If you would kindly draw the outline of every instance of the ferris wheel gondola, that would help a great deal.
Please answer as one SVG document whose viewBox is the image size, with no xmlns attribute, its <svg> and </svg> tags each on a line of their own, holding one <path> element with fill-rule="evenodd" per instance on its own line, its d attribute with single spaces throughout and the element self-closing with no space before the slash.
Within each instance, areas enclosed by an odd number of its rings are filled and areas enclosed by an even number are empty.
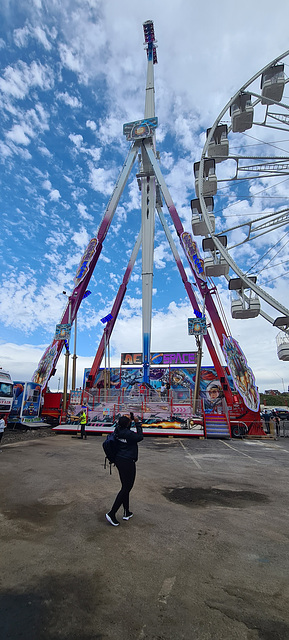
<svg viewBox="0 0 289 640">
<path fill-rule="evenodd" d="M 206 253 L 205 262 L 206 274 L 212 277 L 225 276 L 229 283 L 232 318 L 256 318 L 259 314 L 273 325 L 275 310 L 285 317 L 289 315 L 286 298 L 281 299 L 274 283 L 279 278 L 288 280 L 289 268 L 289 208 L 287 204 L 289 191 L 289 100 L 283 95 L 289 79 L 285 76 L 284 69 L 289 62 L 288 50 L 259 71 L 239 89 L 222 110 L 211 128 L 207 129 L 207 135 L 200 161 L 194 164 L 196 198 L 191 201 L 193 234 L 204 236 L 203 249 Z M 281 330 L 282 338 L 278 339 L 282 347 L 277 349 L 279 359 L 289 360 L 289 342 L 288 327 L 283 326 Z"/>
</svg>

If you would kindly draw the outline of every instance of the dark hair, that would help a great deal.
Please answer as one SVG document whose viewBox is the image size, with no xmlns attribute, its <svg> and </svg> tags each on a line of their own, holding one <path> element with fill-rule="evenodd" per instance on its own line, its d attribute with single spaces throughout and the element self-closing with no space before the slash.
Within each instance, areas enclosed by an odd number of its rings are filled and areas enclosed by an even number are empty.
<svg viewBox="0 0 289 640">
<path fill-rule="evenodd" d="M 118 424 L 121 429 L 129 428 L 131 421 L 127 416 L 124 415 L 119 418 Z"/>
</svg>

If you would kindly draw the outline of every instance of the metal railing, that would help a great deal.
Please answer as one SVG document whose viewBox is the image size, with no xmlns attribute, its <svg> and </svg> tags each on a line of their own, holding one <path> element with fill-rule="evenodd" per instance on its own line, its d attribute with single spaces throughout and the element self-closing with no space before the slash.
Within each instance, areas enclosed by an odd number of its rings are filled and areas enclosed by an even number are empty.
<svg viewBox="0 0 289 640">
<path fill-rule="evenodd" d="M 164 411 L 169 417 L 178 416 L 183 416 L 192 417 L 193 413 L 193 395 L 192 390 L 169 390 L 162 393 L 154 389 L 146 389 L 143 391 L 137 387 L 130 390 L 124 389 L 96 389 L 84 391 L 81 398 L 81 404 L 86 405 L 91 412 L 100 405 L 107 406 L 110 410 L 111 417 L 123 413 L 127 413 L 131 411 L 140 416 L 150 411 L 162 415 Z M 201 416 L 203 412 L 202 403 L 202 399 L 197 399 L 194 416 Z"/>
<path fill-rule="evenodd" d="M 287 437 L 286 435 L 286 431 L 289 431 L 289 420 L 283 420 L 281 421 L 280 422 L 280 435 L 281 433 L 281 422 L 282 424 L 283 437 Z"/>
<path fill-rule="evenodd" d="M 154 402 L 169 402 L 173 401 L 178 403 L 193 404 L 193 392 L 191 389 L 175 390 L 170 389 L 169 391 L 165 390 L 162 394 L 161 390 L 151 389 L 140 390 L 138 386 L 129 390 L 124 388 L 120 389 L 103 389 L 105 388 L 84 391 L 82 395 L 81 402 L 84 403 L 94 404 L 98 402 L 107 402 L 119 400 L 121 402 L 129 400 L 132 403 L 147 400 Z"/>
</svg>

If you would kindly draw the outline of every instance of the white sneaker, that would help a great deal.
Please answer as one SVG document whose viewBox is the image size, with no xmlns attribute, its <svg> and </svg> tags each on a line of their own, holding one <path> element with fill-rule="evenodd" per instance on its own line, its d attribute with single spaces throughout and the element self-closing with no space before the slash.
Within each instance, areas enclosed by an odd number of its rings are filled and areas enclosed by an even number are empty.
<svg viewBox="0 0 289 640">
<path fill-rule="evenodd" d="M 129 511 L 128 512 L 124 514 L 123 519 L 124 520 L 128 520 L 133 517 L 133 513 Z"/>
<path fill-rule="evenodd" d="M 110 514 L 106 513 L 106 518 L 111 525 L 115 526 L 119 526 L 119 523 L 115 517 L 114 518 L 109 515 Z"/>
</svg>

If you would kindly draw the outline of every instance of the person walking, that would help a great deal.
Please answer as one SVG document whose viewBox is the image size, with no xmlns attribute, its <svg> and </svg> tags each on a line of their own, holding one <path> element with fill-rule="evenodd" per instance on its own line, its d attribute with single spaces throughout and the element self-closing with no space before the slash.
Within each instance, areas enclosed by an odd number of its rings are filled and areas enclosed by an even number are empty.
<svg viewBox="0 0 289 640">
<path fill-rule="evenodd" d="M 118 470 L 121 483 L 121 489 L 117 495 L 110 511 L 106 514 L 106 518 L 111 525 L 118 526 L 119 522 L 116 517 L 117 510 L 123 505 L 124 512 L 123 516 L 123 520 L 128 520 L 134 515 L 129 509 L 129 502 L 130 492 L 133 487 L 136 475 L 136 463 L 138 459 L 138 444 L 143 438 L 143 432 L 141 422 L 138 420 L 134 421 L 133 413 L 130 413 L 130 417 L 126 415 L 120 417 L 114 432 L 118 442 L 118 450 L 116 455 L 115 464 Z M 134 422 L 136 429 L 136 433 L 130 429 Z"/>
<path fill-rule="evenodd" d="M 169 381 L 168 383 L 167 381 L 166 386 L 167 400 L 169 401 L 170 384 Z"/>
<path fill-rule="evenodd" d="M 4 433 L 4 428 L 5 430 L 6 426 L 5 422 L 3 418 L 1 418 L 0 421 L 0 444 Z"/>
<path fill-rule="evenodd" d="M 87 417 L 85 408 L 84 407 L 80 417 L 81 433 L 81 439 L 85 438 L 86 439 L 87 439 L 86 432 Z"/>
<path fill-rule="evenodd" d="M 268 434 L 270 434 L 270 416 L 266 409 L 264 412 L 264 418 L 266 430 L 267 435 Z"/>
<path fill-rule="evenodd" d="M 277 439 L 280 435 L 280 419 L 277 413 L 275 413 L 274 417 L 276 433 L 276 437 Z"/>
<path fill-rule="evenodd" d="M 166 386 L 164 381 L 162 381 L 161 384 L 161 398 L 163 399 L 165 398 L 166 390 Z"/>
</svg>

